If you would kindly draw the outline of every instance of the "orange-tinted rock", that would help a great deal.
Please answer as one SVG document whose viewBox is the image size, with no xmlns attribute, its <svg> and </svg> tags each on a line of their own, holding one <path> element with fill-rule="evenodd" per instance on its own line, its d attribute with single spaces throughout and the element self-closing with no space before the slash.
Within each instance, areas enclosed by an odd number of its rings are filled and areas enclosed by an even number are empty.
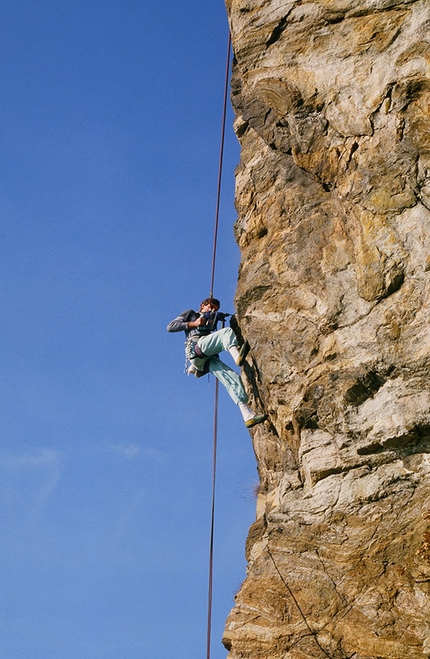
<svg viewBox="0 0 430 659">
<path fill-rule="evenodd" d="M 236 299 L 238 324 L 253 348 L 244 371 L 254 404 L 268 413 L 270 421 L 252 431 L 261 484 L 257 504 L 257 519 L 247 541 L 248 573 L 226 625 L 224 641 L 231 659 L 377 659 L 423 659 L 430 656 L 430 47 L 430 5 L 428 0 L 228 0 L 235 59 L 232 82 L 235 128 L 242 147 L 236 182 L 237 223 L 234 231 L 242 253 Z"/>
</svg>

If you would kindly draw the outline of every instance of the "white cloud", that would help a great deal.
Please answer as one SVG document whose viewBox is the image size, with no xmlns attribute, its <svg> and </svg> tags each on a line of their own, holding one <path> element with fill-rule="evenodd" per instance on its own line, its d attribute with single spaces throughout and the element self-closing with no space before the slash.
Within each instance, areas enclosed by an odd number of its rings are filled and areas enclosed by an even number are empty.
<svg viewBox="0 0 430 659">
<path fill-rule="evenodd" d="M 141 489 L 136 492 L 131 500 L 127 501 L 117 523 L 116 528 L 113 534 L 112 540 L 115 546 L 125 532 L 127 528 L 132 524 L 134 519 L 143 503 L 146 497 L 146 489 Z"/>
<path fill-rule="evenodd" d="M 59 463 L 60 457 L 60 452 L 52 449 L 42 448 L 31 453 L 24 453 L 0 457 L 0 466 L 8 470 L 17 470 L 47 468 L 57 467 Z"/>
<path fill-rule="evenodd" d="M 136 444 L 132 443 L 126 444 L 118 444 L 111 446 L 111 450 L 119 454 L 123 457 L 130 460 L 138 456 L 141 452 L 141 448 Z"/>
<path fill-rule="evenodd" d="M 128 443 L 110 445 L 110 450 L 118 454 L 126 459 L 131 460 L 139 456 L 143 456 L 145 458 L 151 460 L 162 461 L 166 458 L 166 453 L 153 448 L 143 448 L 137 444 L 132 442 Z"/>
<path fill-rule="evenodd" d="M 59 451 L 46 448 L 41 448 L 30 452 L 19 453 L 0 456 L 0 470 L 2 474 L 1 488 L 4 508 L 9 510 L 10 514 L 24 515 L 33 522 L 38 517 L 43 507 L 55 488 L 60 478 L 60 465 L 62 456 Z"/>
</svg>

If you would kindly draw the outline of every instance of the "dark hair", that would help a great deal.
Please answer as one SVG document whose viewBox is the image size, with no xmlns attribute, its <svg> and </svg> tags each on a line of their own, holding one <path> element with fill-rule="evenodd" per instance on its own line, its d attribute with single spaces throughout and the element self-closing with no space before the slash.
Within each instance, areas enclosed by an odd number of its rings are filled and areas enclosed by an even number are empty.
<svg viewBox="0 0 430 659">
<path fill-rule="evenodd" d="M 219 310 L 220 306 L 220 301 L 217 299 L 212 297 L 208 297 L 201 302 L 200 307 L 200 308 L 205 305 L 210 304 L 217 307 Z"/>
</svg>

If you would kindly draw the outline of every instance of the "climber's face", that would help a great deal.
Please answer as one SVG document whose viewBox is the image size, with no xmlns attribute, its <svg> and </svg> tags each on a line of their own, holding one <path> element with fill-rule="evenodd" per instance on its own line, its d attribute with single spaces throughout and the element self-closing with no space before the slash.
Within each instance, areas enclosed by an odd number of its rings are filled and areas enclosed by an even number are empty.
<svg viewBox="0 0 430 659">
<path fill-rule="evenodd" d="M 205 303 L 207 304 L 202 304 L 200 308 L 200 312 L 205 313 L 211 311 L 218 311 L 220 307 L 212 303 Z"/>
</svg>

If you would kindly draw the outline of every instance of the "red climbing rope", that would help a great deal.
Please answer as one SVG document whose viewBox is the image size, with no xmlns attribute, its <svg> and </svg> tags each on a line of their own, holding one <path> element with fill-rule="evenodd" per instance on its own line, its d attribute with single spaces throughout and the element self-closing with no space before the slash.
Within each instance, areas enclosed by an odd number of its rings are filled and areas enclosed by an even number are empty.
<svg viewBox="0 0 430 659">
<path fill-rule="evenodd" d="M 213 450 L 212 473 L 212 493 L 211 518 L 209 552 L 209 571 L 208 594 L 207 632 L 207 659 L 210 659 L 211 653 L 211 639 L 212 617 L 213 587 L 213 570 L 214 548 L 214 534 L 215 512 L 215 490 L 216 486 L 217 442 L 218 416 L 218 406 L 219 384 L 216 379 L 215 390 L 213 435 Z"/>
<path fill-rule="evenodd" d="M 213 422 L 213 452 L 212 475 L 212 493 L 209 556 L 208 604 L 207 623 L 207 659 L 211 658 L 211 640 L 212 618 L 213 588 L 214 539 L 215 517 L 215 500 L 216 478 L 217 448 L 218 420 L 218 410 L 219 382 L 215 378 L 214 424 Z M 218 233 L 220 201 L 221 193 L 221 183 L 223 163 L 226 119 L 229 77 L 231 40 L 231 36 L 229 31 L 226 63 L 224 93 L 219 164 L 214 233 L 210 293 L 211 298 L 213 296 Z"/>
<path fill-rule="evenodd" d="M 224 152 L 225 132 L 228 94 L 230 61 L 231 39 L 231 35 L 229 31 L 225 75 L 224 94 L 222 118 L 222 122 L 220 146 L 219 160 L 218 177 L 214 231 L 213 245 L 212 266 L 211 272 L 210 295 L 212 298 L 214 289 L 215 271 L 217 246 L 219 219 L 219 215 L 221 192 L 221 184 Z"/>
</svg>

